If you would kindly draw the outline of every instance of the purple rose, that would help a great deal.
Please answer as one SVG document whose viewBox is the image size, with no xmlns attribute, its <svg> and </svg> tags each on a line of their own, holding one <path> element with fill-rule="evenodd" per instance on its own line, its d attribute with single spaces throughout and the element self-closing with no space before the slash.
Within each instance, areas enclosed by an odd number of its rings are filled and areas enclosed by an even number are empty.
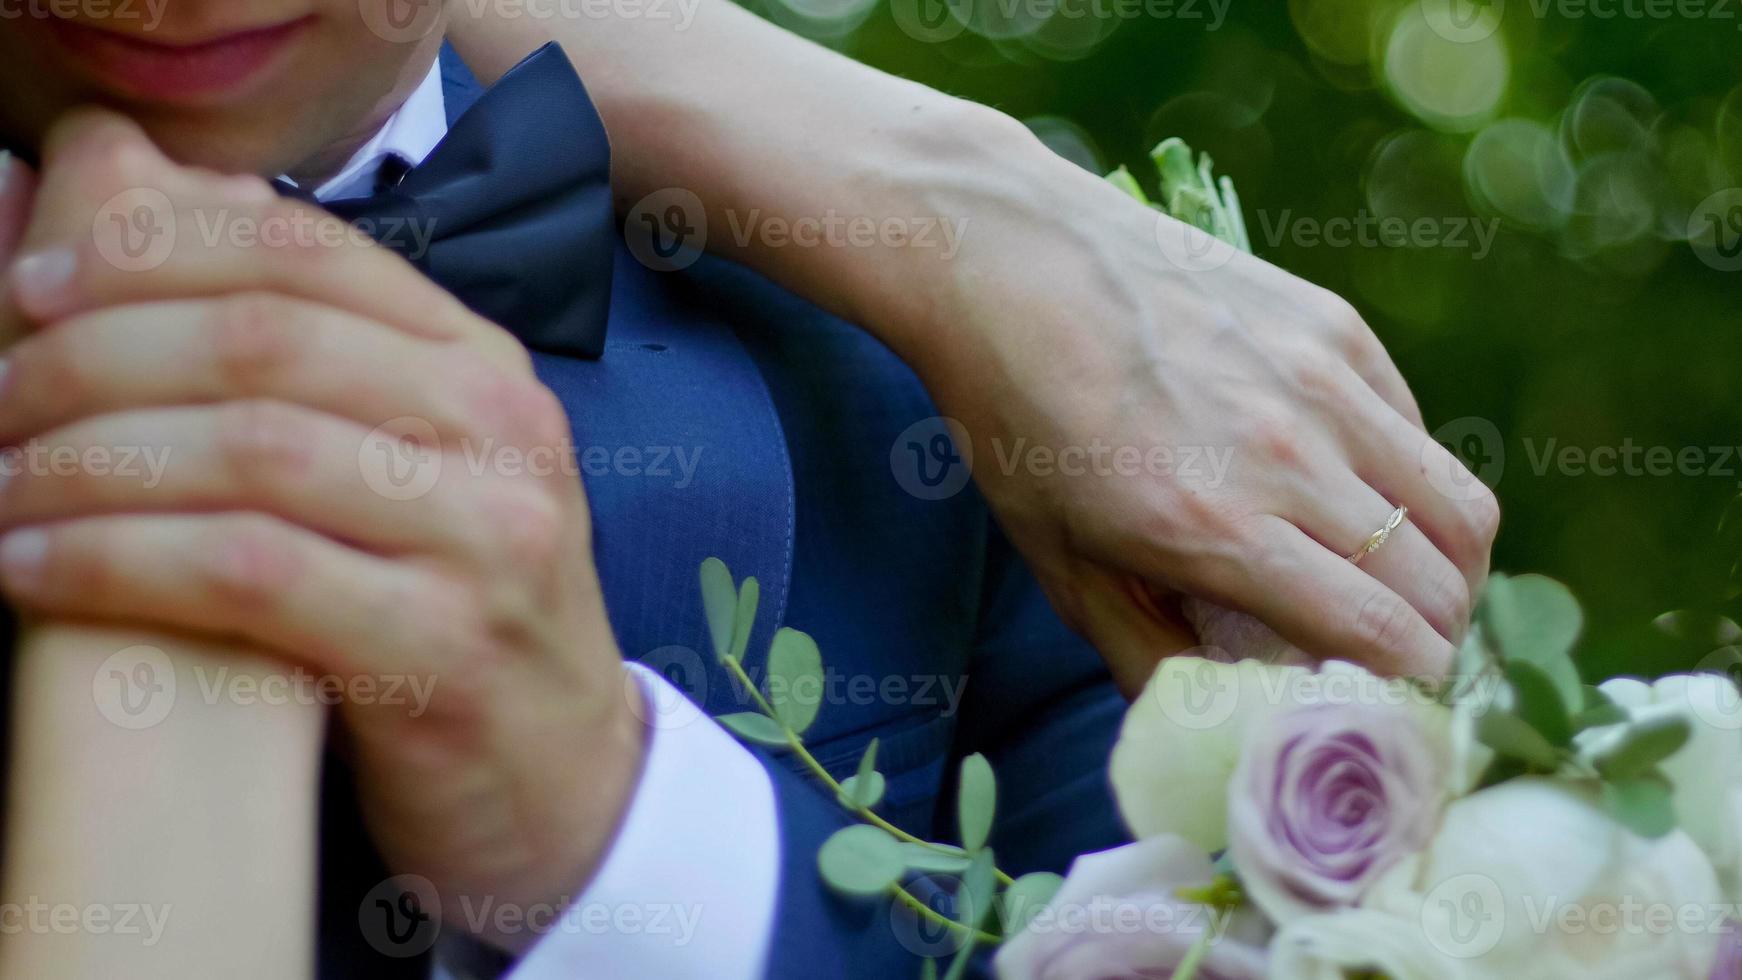
<svg viewBox="0 0 1742 980">
<path fill-rule="evenodd" d="M 1428 737 L 1414 712 L 1393 705 L 1352 703 L 1307 705 L 1279 713 L 1249 733 L 1229 787 L 1230 854 L 1247 894 L 1278 924 L 1309 913 L 1355 904 L 1377 877 L 1403 857 L 1420 850 L 1430 841 L 1442 810 L 1448 780 L 1445 747 Z"/>
<path fill-rule="evenodd" d="M 1260 980 L 1266 975 L 1269 926 L 1256 911 L 1245 907 L 1229 915 L 1179 897 L 1181 890 L 1209 886 L 1215 873 L 1207 854 L 1176 835 L 1163 835 L 1111 850 L 1078 857 L 1055 896 L 1020 933 L 1002 945 L 993 963 L 999 980 L 1167 980 L 1207 928 L 1214 938 L 1195 976 L 1200 980 Z"/>
<path fill-rule="evenodd" d="M 1718 953 L 1709 980 L 1742 980 L 1742 924 L 1733 919 L 1726 919 L 1720 932 Z"/>
</svg>

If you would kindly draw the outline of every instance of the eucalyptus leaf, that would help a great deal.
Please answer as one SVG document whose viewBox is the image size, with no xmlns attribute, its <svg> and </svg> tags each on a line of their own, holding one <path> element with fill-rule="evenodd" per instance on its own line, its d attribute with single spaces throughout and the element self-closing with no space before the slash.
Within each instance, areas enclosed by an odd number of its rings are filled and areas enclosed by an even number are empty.
<svg viewBox="0 0 1742 980">
<path fill-rule="evenodd" d="M 741 712 L 720 716 L 716 720 L 722 725 L 745 740 L 768 747 L 785 748 L 790 746 L 785 731 L 780 724 L 763 714 L 751 712 Z"/>
<path fill-rule="evenodd" d="M 826 840 L 818 852 L 818 868 L 825 882 L 831 887 L 845 894 L 864 896 L 881 895 L 897 882 L 905 872 L 900 843 L 884 831 L 871 825 L 857 824 L 839 830 Z"/>
<path fill-rule="evenodd" d="M 841 781 L 841 792 L 837 795 L 841 805 L 849 809 L 871 809 L 880 804 L 886 791 L 886 779 L 882 773 L 873 770 L 867 774 L 856 774 Z"/>
<path fill-rule="evenodd" d="M 989 837 L 994 820 L 996 805 L 996 781 L 990 765 L 983 755 L 976 753 L 965 758 L 961 765 L 958 790 L 958 822 L 963 845 L 969 851 L 981 850 Z"/>
<path fill-rule="evenodd" d="M 1674 830 L 1677 825 L 1670 783 L 1660 775 L 1647 773 L 1628 779 L 1603 783 L 1602 800 L 1606 811 L 1619 822 L 1640 836 L 1652 839 L 1664 836 Z"/>
<path fill-rule="evenodd" d="M 1561 753 L 1543 735 L 1517 715 L 1501 710 L 1492 708 L 1477 718 L 1476 733 L 1479 740 L 1500 755 L 1520 761 L 1537 771 L 1552 772 L 1560 765 Z"/>
<path fill-rule="evenodd" d="M 1569 721 L 1567 708 L 1550 677 L 1539 667 L 1528 661 L 1519 660 L 1507 663 L 1503 671 L 1515 694 L 1514 712 L 1553 745 L 1563 747 L 1571 743 L 1573 727 Z"/>
<path fill-rule="evenodd" d="M 1598 750 L 1591 760 L 1596 771 L 1608 781 L 1627 781 L 1646 774 L 1685 745 L 1691 735 L 1691 726 L 1686 715 L 1662 713 L 1629 721 L 1621 733 Z"/>
<path fill-rule="evenodd" d="M 795 732 L 803 732 L 813 723 L 820 708 L 823 692 L 823 667 L 820 652 L 812 637 L 800 631 L 783 627 L 775 635 L 768 658 L 768 677 L 769 699 L 779 720 Z"/>
<path fill-rule="evenodd" d="M 747 577 L 741 585 L 738 593 L 730 651 L 730 655 L 733 660 L 741 661 L 748 646 L 749 637 L 754 624 L 759 603 L 759 583 L 755 577 Z"/>
<path fill-rule="evenodd" d="M 965 872 L 969 864 L 968 852 L 946 846 L 903 842 L 904 860 L 909 870 L 920 873 L 960 875 Z"/>
<path fill-rule="evenodd" d="M 730 651 L 738 600 L 738 595 L 728 568 L 720 559 L 710 557 L 702 562 L 700 569 L 700 581 L 705 614 L 713 646 L 717 657 L 726 658 Z"/>
<path fill-rule="evenodd" d="M 1511 577 L 1497 573 L 1490 578 L 1482 598 L 1479 614 L 1488 640 L 1495 644 L 1505 659 L 1527 661 L 1542 669 L 1554 683 L 1565 705 L 1582 704 L 1583 686 L 1570 654 L 1583 626 L 1583 614 L 1576 600 L 1565 586 L 1553 579 L 1534 574 Z"/>
<path fill-rule="evenodd" d="M 1026 928 L 1030 921 L 1047 906 L 1063 882 L 1063 878 L 1058 874 L 1049 872 L 1033 872 L 1019 877 L 1001 894 L 1000 913 L 1004 935 L 1013 936 Z"/>
<path fill-rule="evenodd" d="M 984 848 L 974 853 L 962 878 L 961 888 L 957 896 L 957 919 L 963 925 L 971 929 L 978 929 L 993 909 L 996 889 L 996 883 L 992 849 Z"/>
<path fill-rule="evenodd" d="M 1654 619 L 1653 624 L 1660 632 L 1675 639 L 1702 646 L 1721 646 L 1732 645 L 1742 640 L 1742 627 L 1729 618 L 1719 614 L 1697 611 L 1679 610 L 1663 613 Z"/>
<path fill-rule="evenodd" d="M 1574 717 L 1573 722 L 1574 728 L 1579 731 L 1591 728 L 1600 727 L 1627 722 L 1630 717 L 1626 709 L 1612 703 L 1589 707 Z"/>
<path fill-rule="evenodd" d="M 842 792 L 838 794 L 841 804 L 849 809 L 860 808 L 870 809 L 880 803 L 886 790 L 886 780 L 875 768 L 880 742 L 879 738 L 873 738 L 863 754 L 855 774 L 842 781 Z"/>
</svg>

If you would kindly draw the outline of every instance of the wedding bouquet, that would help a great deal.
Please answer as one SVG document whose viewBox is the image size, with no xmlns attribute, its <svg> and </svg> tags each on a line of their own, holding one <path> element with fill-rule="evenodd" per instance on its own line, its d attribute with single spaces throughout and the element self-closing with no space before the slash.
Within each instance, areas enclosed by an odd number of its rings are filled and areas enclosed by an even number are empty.
<svg viewBox="0 0 1742 980">
<path fill-rule="evenodd" d="M 1001 872 L 989 844 L 998 790 L 991 766 L 978 754 L 963 760 L 956 793 L 959 844 L 923 840 L 876 813 L 885 788 L 874 739 L 851 776 L 838 780 L 810 753 L 802 737 L 817 716 L 823 664 L 817 645 L 802 631 L 779 629 L 768 653 L 765 685 L 754 682 L 742 664 L 759 597 L 755 579 L 738 582 L 713 558 L 701 567 L 702 594 L 716 654 L 756 708 L 718 719 L 743 740 L 793 755 L 857 821 L 834 834 L 817 855 L 820 876 L 842 896 L 891 901 L 920 927 L 944 937 L 940 959 L 922 958 L 922 980 L 962 978 L 988 947 L 1000 980 L 1574 980 L 1742 980 L 1742 692 L 1742 629 L 1727 621 L 1704 624 L 1715 649 L 1701 673 L 1583 685 L 1571 657 L 1583 614 L 1567 589 L 1543 576 L 1492 576 L 1449 678 L 1382 678 L 1337 660 L 1316 665 L 1254 618 L 1197 601 L 1182 608 L 1212 655 L 1165 659 L 1128 711 L 1109 766 L 1116 799 L 1136 843 L 1077 859 L 1067 875 Z M 1162 211 L 1237 249 L 1250 250 L 1234 187 L 1177 139 L 1155 147 Z M 1139 184 L 1122 168 L 1108 179 L 1148 204 Z M 915 883 L 952 883 L 921 896 Z"/>
<path fill-rule="evenodd" d="M 1181 657 L 1164 662 L 1127 715 L 1110 767 L 1116 796 L 1137 843 L 1079 859 L 1047 906 L 999 950 L 995 963 L 1003 980 L 1135 977 L 1509 980 L 1513 978 L 1742 978 L 1742 933 L 1734 916 L 1742 886 L 1742 699 L 1730 678 L 1715 672 L 1582 686 L 1569 657 L 1582 617 L 1567 590 L 1542 576 L 1493 577 L 1453 679 L 1432 684 L 1377 677 L 1352 664 L 1329 662 L 1319 668 Z M 1742 662 L 1734 648 L 1714 662 Z"/>
</svg>

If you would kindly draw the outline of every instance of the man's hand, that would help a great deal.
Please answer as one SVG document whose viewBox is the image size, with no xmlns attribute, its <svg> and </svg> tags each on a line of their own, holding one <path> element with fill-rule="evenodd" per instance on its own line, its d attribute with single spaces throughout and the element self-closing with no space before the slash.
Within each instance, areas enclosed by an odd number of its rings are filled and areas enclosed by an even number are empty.
<svg viewBox="0 0 1742 980">
<path fill-rule="evenodd" d="M 1128 692 L 1140 687 L 1158 658 L 1198 642 L 1170 612 L 1171 596 L 1182 593 L 1252 614 L 1313 656 L 1356 660 L 1385 673 L 1438 674 L 1447 669 L 1486 571 L 1500 513 L 1492 495 L 1426 433 L 1410 391 L 1378 341 L 1347 302 L 1133 202 L 1124 193 L 1062 161 L 1023 134 L 992 146 L 1000 180 L 976 170 L 973 188 L 938 188 L 937 200 L 959 200 L 972 221 L 960 255 L 950 262 L 916 255 L 907 268 L 906 300 L 890 321 L 917 325 L 892 343 L 918 368 L 944 414 L 961 421 L 972 441 L 974 476 L 1060 611 L 1102 649 Z M 1347 559 L 1401 504 L 1409 518 L 1382 549 L 1353 565 Z"/>
<path fill-rule="evenodd" d="M 199 635 L 238 637 L 343 682 L 367 820 L 394 869 L 431 878 L 443 892 L 493 898 L 499 907 L 554 902 L 580 888 L 608 846 L 637 777 L 642 740 L 592 564 L 587 505 L 572 466 L 493 465 L 501 459 L 561 461 L 570 450 L 566 415 L 511 336 L 476 317 L 392 253 L 338 233 L 343 224 L 312 207 L 278 199 L 263 182 L 188 171 L 161 156 L 130 122 L 88 113 L 60 125 L 48 142 L 37 213 L 9 285 L 19 310 L 42 328 L 12 349 L 0 398 L 0 442 L 109 461 L 132 449 L 158 453 L 162 470 L 23 465 L 0 491 L 0 583 L 19 606 L 47 616 L 141 622 Z M 104 235 L 170 225 L 175 241 L 146 269 Z M 355 695 L 396 682 L 429 692 L 427 705 Z M 148 207 L 111 228 L 101 217 L 118 202 Z M 485 936 L 513 949 L 532 936 Z"/>
</svg>

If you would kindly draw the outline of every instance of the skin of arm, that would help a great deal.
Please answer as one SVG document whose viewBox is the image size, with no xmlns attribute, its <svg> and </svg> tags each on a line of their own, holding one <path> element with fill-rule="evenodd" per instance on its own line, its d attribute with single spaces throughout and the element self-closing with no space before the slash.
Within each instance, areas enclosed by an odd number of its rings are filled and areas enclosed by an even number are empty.
<svg viewBox="0 0 1742 980">
<path fill-rule="evenodd" d="M 20 915 L 0 941 L 0 976 L 181 978 L 218 975 L 290 980 L 312 976 L 316 797 L 327 711 L 321 704 L 293 699 L 275 705 L 251 694 L 288 668 L 243 645 L 196 639 L 140 626 L 103 625 L 40 616 L 22 623 L 15 642 L 10 765 L 0 901 Z M 19 162 L 9 159 L 0 196 L 0 264 L 9 261 L 33 212 L 35 180 Z M 66 928 L 68 909 L 77 911 L 79 926 Z"/>
<path fill-rule="evenodd" d="M 1492 495 L 1426 433 L 1416 401 L 1377 338 L 1345 300 L 1251 256 L 1209 252 L 1200 233 L 1152 211 L 1050 151 L 1010 116 L 874 70 L 771 25 L 727 0 L 697 0 L 692 19 L 475 17 L 453 7 L 447 37 L 485 81 L 545 42 L 559 41 L 582 75 L 612 138 L 614 193 L 633 224 L 637 201 L 667 187 L 690 191 L 706 210 L 706 248 L 743 262 L 876 335 L 918 372 L 939 407 L 973 439 L 975 480 L 1065 620 L 1097 644 L 1128 694 L 1137 691 L 1159 657 L 1197 645 L 1176 604 L 1185 595 L 1254 615 L 1312 656 L 1358 660 L 1383 673 L 1437 675 L 1447 666 L 1485 575 L 1500 512 Z M 948 247 L 874 237 L 870 242 L 801 246 L 758 230 L 836 217 L 956 231 Z M 1410 518 L 1386 548 L 1354 569 L 1346 557 L 1401 504 Z M 1091 461 L 1072 474 L 1067 458 Z"/>
<path fill-rule="evenodd" d="M 3 899 L 20 917 L 0 944 L 0 976 L 65 978 L 239 976 L 288 980 L 312 976 L 316 795 L 326 712 L 318 703 L 251 704 L 252 698 L 205 697 L 205 689 L 253 690 L 284 667 L 237 648 L 144 630 L 57 622 L 26 626 L 16 646 L 12 757 Z M 124 726 L 150 720 L 170 700 L 164 719 L 138 729 Z M 143 710 L 130 717 L 122 704 Z"/>
</svg>

